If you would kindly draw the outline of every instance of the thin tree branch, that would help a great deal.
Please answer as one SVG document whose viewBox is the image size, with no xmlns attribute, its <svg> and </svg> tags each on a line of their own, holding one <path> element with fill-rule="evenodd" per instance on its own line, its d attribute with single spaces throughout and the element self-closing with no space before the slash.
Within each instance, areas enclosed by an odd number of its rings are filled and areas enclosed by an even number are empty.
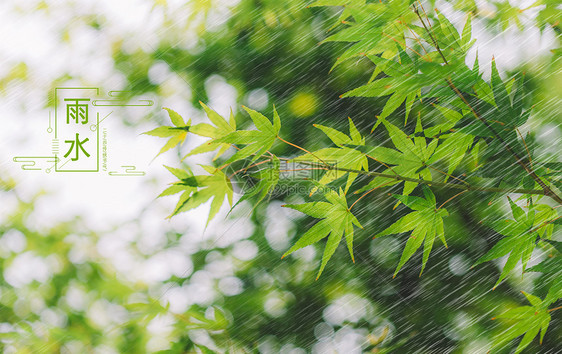
<svg viewBox="0 0 562 354">
<path fill-rule="evenodd" d="M 499 134 L 488 123 L 485 119 L 480 116 L 470 104 L 464 96 L 452 82 L 448 77 L 447 82 L 449 86 L 457 95 L 469 108 L 475 117 L 481 121 L 492 133 L 502 144 L 509 153 L 515 158 L 517 163 L 540 185 L 544 192 L 544 195 L 551 198 L 560 204 L 562 204 L 562 198 L 555 193 L 551 188 L 547 186 L 537 174 L 531 169 L 527 165 L 523 160 Z"/>
<path fill-rule="evenodd" d="M 515 158 L 517 163 L 540 185 L 544 192 L 544 195 L 551 198 L 560 204 L 562 204 L 562 198 L 559 196 L 549 187 L 542 180 L 523 160 L 511 147 L 496 131 L 472 106 L 460 90 L 455 86 L 450 78 L 447 78 L 446 81 L 448 85 L 455 93 L 467 106 L 471 111 L 475 117 L 483 123 L 502 144 L 509 153 Z M 422 23 L 429 36 L 444 62 L 447 66 L 449 64 L 439 46 L 436 40 L 426 25 L 418 11 L 417 7 L 414 6 L 414 11 Z"/>
<path fill-rule="evenodd" d="M 435 47 L 442 58 L 445 64 L 449 64 L 445 57 L 444 56 L 437 42 L 431 33 L 431 32 L 423 20 L 416 6 L 414 4 L 414 11 L 422 23 L 423 26 L 429 35 Z M 423 10 L 423 5 L 422 8 Z"/>
</svg>

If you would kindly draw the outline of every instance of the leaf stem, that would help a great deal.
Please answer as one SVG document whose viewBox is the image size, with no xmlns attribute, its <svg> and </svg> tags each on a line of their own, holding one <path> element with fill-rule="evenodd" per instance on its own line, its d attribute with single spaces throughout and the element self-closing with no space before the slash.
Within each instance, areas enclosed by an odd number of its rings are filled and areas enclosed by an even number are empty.
<svg viewBox="0 0 562 354">
<path fill-rule="evenodd" d="M 369 190 L 359 197 L 348 209 L 348 211 L 352 211 L 351 210 L 355 204 L 361 200 L 363 198 L 375 190 L 383 187 L 395 181 L 390 181 L 378 186 L 373 188 Z"/>
<path fill-rule="evenodd" d="M 424 52 L 425 54 L 429 54 L 428 53 L 424 47 L 421 41 L 412 30 L 405 21 L 404 23 L 405 27 L 411 32 L 413 36 L 415 41 L 419 44 L 421 48 Z"/>
<path fill-rule="evenodd" d="M 536 232 L 537 231 L 543 227 L 552 223 L 562 218 L 562 216 L 558 216 L 558 217 L 551 220 L 546 221 L 542 223 L 542 224 L 535 228 L 530 231 L 530 233 Z"/>
<path fill-rule="evenodd" d="M 394 169 L 390 166 L 383 162 L 373 157 L 368 154 L 365 154 L 367 157 L 372 159 L 376 162 L 382 164 L 384 166 L 396 175 L 398 175 L 398 173 L 394 171 Z"/>
<path fill-rule="evenodd" d="M 426 166 L 436 171 L 454 179 L 458 181 L 467 185 L 469 185 L 469 183 L 461 179 L 441 170 L 434 167 L 426 164 Z"/>
<path fill-rule="evenodd" d="M 458 193 L 452 197 L 447 200 L 438 207 L 437 210 L 441 209 L 445 204 L 454 199 L 462 194 L 467 192 L 469 190 L 465 190 L 463 191 L 462 191 Z"/>
<path fill-rule="evenodd" d="M 516 128 L 516 130 L 520 137 L 525 147 L 528 157 L 529 163 L 531 167 L 532 169 L 533 167 L 533 163 L 529 148 L 528 147 L 524 138 L 518 128 Z"/>
<path fill-rule="evenodd" d="M 313 156 L 319 160 L 324 164 L 327 166 L 329 165 L 324 161 L 318 157 L 313 153 L 297 145 L 287 141 L 282 138 L 278 135 L 277 134 L 277 138 L 283 142 L 289 145 L 299 149 Z"/>
<path fill-rule="evenodd" d="M 389 35 L 384 32 L 382 32 L 383 35 L 392 40 L 396 43 L 401 45 L 403 43 L 401 43 L 396 39 Z M 415 53 L 421 58 L 424 56 L 415 50 L 409 47 L 404 43 L 404 46 L 409 49 L 413 52 Z"/>
<path fill-rule="evenodd" d="M 271 161 L 271 159 L 266 159 L 266 160 L 259 162 L 253 164 L 246 167 L 240 169 L 234 172 L 230 175 L 229 174 L 228 178 L 232 178 L 235 175 L 243 171 L 247 171 L 249 169 Z"/>
</svg>

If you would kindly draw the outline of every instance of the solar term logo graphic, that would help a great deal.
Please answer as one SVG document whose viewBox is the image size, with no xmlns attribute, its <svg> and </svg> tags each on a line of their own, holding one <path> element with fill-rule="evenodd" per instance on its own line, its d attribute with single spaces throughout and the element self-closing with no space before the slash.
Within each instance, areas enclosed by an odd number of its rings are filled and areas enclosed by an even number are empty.
<svg viewBox="0 0 562 354">
<path fill-rule="evenodd" d="M 50 110 L 49 119 L 46 131 L 51 137 L 51 153 L 38 156 L 17 156 L 13 158 L 13 162 L 20 163 L 23 170 L 41 170 L 47 173 L 56 172 L 89 172 L 106 173 L 111 176 L 144 176 L 146 172 L 137 170 L 135 165 L 124 163 L 114 163 L 108 159 L 107 136 L 107 129 L 103 124 L 114 112 L 115 107 L 145 107 L 155 105 L 152 100 L 141 99 L 134 102 L 129 102 L 123 98 L 126 91 L 109 91 L 107 97 L 100 96 L 100 88 L 93 88 L 60 87 L 54 89 L 54 117 Z"/>
</svg>

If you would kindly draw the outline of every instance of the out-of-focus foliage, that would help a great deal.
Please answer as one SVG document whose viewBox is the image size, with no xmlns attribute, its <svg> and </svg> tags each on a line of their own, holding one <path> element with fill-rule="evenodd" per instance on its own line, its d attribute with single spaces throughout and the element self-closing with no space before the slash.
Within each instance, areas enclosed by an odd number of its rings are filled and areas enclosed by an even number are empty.
<svg viewBox="0 0 562 354">
<path fill-rule="evenodd" d="M 396 269 L 394 276 L 424 243 L 421 274 L 425 268 L 437 234 L 445 244 L 443 218 L 449 215 L 442 205 L 467 192 L 487 192 L 495 196 L 512 192 L 522 194 L 530 211 L 526 213 L 508 197 L 515 220 L 494 220 L 496 232 L 505 236 L 485 255 L 479 258 L 475 265 L 508 255 L 495 289 L 521 260 L 523 273 L 535 248 L 540 231 L 545 238 L 539 240 L 539 244 L 548 246 L 551 231 L 545 234 L 545 228 L 558 223 L 558 213 L 547 204 L 537 204 L 538 210 L 548 210 L 535 225 L 535 203 L 545 197 L 561 206 L 557 162 L 551 162 L 536 154 L 537 146 L 529 146 L 519 130 L 528 120 L 531 110 L 525 97 L 522 75 L 509 81 L 502 80 L 493 59 L 490 81 L 482 78 L 477 57 L 472 69 L 466 65 L 466 55 L 473 44 L 471 19 L 470 15 L 460 33 L 439 10 L 428 15 L 420 2 L 400 1 L 370 3 L 341 0 L 319 0 L 310 6 L 343 6 L 343 11 L 338 19 L 344 27 L 324 40 L 352 43 L 334 66 L 356 57 L 368 57 L 376 66 L 369 83 L 346 93 L 341 97 L 374 97 L 389 96 L 371 131 L 375 130 L 381 121 L 385 125 L 396 150 L 380 146 L 365 149 L 361 134 L 350 121 L 350 136 L 326 126 L 319 126 L 338 147 L 330 155 L 323 149 L 310 151 L 280 137 L 281 120 L 274 108 L 274 124 L 258 112 L 247 109 L 257 130 L 238 130 L 220 138 L 210 139 L 210 143 L 232 144 L 237 150 L 216 168 L 221 170 L 235 162 L 251 157 L 252 165 L 234 172 L 231 177 L 241 172 L 252 175 L 263 182 L 272 175 L 261 175 L 259 165 L 284 158 L 275 154 L 274 143 L 278 141 L 307 152 L 299 160 L 305 167 L 292 170 L 325 170 L 325 175 L 318 180 L 309 197 L 320 187 L 329 203 L 317 201 L 289 206 L 319 220 L 283 256 L 327 238 L 318 277 L 336 250 L 344 234 L 353 260 L 353 225 L 361 226 L 350 209 L 372 191 L 404 181 L 404 189 L 398 200 L 413 210 L 383 231 L 378 236 L 412 231 Z M 500 337 L 494 346 L 501 348 L 512 339 L 526 333 L 515 352 L 524 350 L 540 330 L 542 340 L 551 320 L 549 313 L 559 308 L 548 308 L 560 298 L 557 274 L 561 269 L 542 269 L 551 278 L 547 298 L 544 302 L 534 295 L 528 295 L 541 315 L 527 318 Z M 416 97 L 421 97 L 421 105 L 431 103 L 449 122 L 422 128 L 420 109 L 413 140 L 407 134 L 407 129 L 402 130 L 385 120 L 404 105 L 406 123 Z M 358 189 L 356 193 L 367 190 L 349 207 L 347 193 L 358 175 L 373 177 L 371 183 Z M 435 196 L 429 187 L 462 190 L 437 207 Z M 451 174 L 468 153 L 479 161 L 478 166 L 465 165 L 467 173 L 457 177 Z M 358 161 L 367 157 L 388 169 L 382 174 Z M 349 174 L 344 190 L 340 187 L 339 193 L 324 188 L 335 183 Z M 445 158 L 449 160 L 449 172 L 441 171 L 436 162 Z M 424 198 L 409 196 L 419 184 L 423 184 Z M 498 10 L 501 22 L 512 16 L 511 10 Z M 273 183 L 266 191 L 272 193 L 280 177 L 278 169 Z M 201 186 L 197 185 L 193 193 L 184 203 L 194 200 Z M 431 170 L 441 173 L 443 182 L 434 180 Z M 405 37 L 413 34 L 413 43 L 408 44 Z M 439 146 L 439 158 L 431 159 Z M 340 174 L 326 179 L 334 170 Z M 259 172 L 250 172 L 256 166 Z"/>
<path fill-rule="evenodd" d="M 196 305 L 181 313 L 171 313 L 168 306 L 162 305 L 160 299 L 151 294 L 149 284 L 131 280 L 131 275 L 119 270 L 114 258 L 108 256 L 103 244 L 110 244 L 111 233 L 99 235 L 88 228 L 79 216 L 47 229 L 34 227 L 29 221 L 35 218 L 34 204 L 40 202 L 43 197 L 39 195 L 25 202 L 20 199 L 10 182 L 2 179 L 2 199 L 16 201 L 10 215 L 3 216 L 7 221 L 0 226 L 1 259 L 0 268 L 0 324 L 0 348 L 6 352 L 36 353 L 41 352 L 89 352 L 97 350 L 115 350 L 121 352 L 144 352 L 150 337 L 150 322 L 167 319 L 173 327 L 169 339 L 182 337 L 187 329 L 209 331 L 220 339 L 230 322 L 221 308 L 215 307 L 208 311 Z M 164 249 L 147 254 L 141 251 L 132 243 L 128 245 L 127 255 L 138 261 L 174 249 L 171 241 Z M 186 337 L 182 344 L 182 350 L 194 350 L 198 346 Z"/>
</svg>

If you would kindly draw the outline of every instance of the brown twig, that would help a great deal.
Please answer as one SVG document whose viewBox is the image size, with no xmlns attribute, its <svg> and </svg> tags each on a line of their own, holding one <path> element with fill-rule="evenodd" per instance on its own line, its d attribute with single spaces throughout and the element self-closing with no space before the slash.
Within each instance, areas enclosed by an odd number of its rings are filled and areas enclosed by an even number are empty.
<svg viewBox="0 0 562 354">
<path fill-rule="evenodd" d="M 458 193 L 452 197 L 447 200 L 438 207 L 437 210 L 441 209 L 445 204 L 454 199 L 462 194 L 467 192 L 469 190 L 464 190 L 466 191 L 463 191 L 459 193 Z"/>
<path fill-rule="evenodd" d="M 359 197 L 348 209 L 350 212 L 353 207 L 358 202 L 367 195 L 375 190 L 383 187 L 395 181 L 390 181 L 378 186 L 373 188 L 369 190 Z"/>
<path fill-rule="evenodd" d="M 316 158 L 323 163 L 323 164 L 328 165 L 327 163 L 318 157 L 313 153 L 295 144 L 289 142 L 285 140 L 279 136 L 277 136 L 278 139 L 287 144 L 294 147 L 299 149 L 307 153 Z"/>
</svg>

